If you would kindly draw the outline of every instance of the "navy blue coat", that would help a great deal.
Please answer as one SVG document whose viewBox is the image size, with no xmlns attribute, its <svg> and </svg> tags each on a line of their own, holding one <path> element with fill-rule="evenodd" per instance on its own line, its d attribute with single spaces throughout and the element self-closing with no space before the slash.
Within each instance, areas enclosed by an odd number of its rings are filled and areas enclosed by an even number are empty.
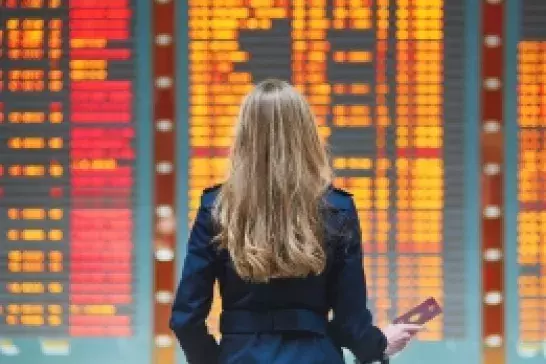
<svg viewBox="0 0 546 364">
<path fill-rule="evenodd" d="M 211 211 L 218 189 L 214 187 L 205 190 L 201 198 L 201 203 L 189 238 L 187 254 L 180 283 L 173 306 L 170 326 L 177 337 L 189 364 L 293 364 L 343 364 L 341 347 L 347 348 L 363 363 L 380 360 L 386 347 L 386 339 L 382 332 L 372 324 L 372 316 L 367 307 L 366 289 L 362 261 L 361 238 L 358 218 L 352 196 L 343 190 L 330 188 L 324 197 L 325 247 L 328 256 L 326 268 L 322 274 L 305 278 L 274 279 L 267 283 L 258 284 L 244 281 L 236 273 L 228 253 L 217 249 L 210 241 L 214 234 Z M 223 309 L 220 321 L 222 339 L 219 344 L 208 334 L 205 322 L 210 310 L 213 294 L 213 285 L 217 278 L 219 282 Z M 333 310 L 333 319 L 328 321 L 329 310 Z"/>
</svg>

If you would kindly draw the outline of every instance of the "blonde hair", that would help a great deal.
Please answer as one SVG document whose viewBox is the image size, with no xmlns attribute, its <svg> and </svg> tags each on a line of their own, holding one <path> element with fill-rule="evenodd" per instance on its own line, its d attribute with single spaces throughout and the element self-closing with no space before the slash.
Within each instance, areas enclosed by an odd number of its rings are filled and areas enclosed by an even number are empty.
<svg viewBox="0 0 546 364">
<path fill-rule="evenodd" d="M 327 151 L 320 138 L 313 114 L 306 100 L 292 87 L 284 81 L 269 79 L 258 84 L 245 98 L 240 109 L 234 142 L 231 149 L 229 173 L 225 182 L 221 187 L 212 212 L 219 231 L 214 241 L 222 248 L 228 249 L 238 275 L 244 279 L 256 282 L 265 282 L 272 278 L 289 277 L 302 277 L 323 272 L 326 262 L 326 256 L 322 241 L 322 220 L 320 214 L 320 205 L 324 193 L 332 181 L 332 174 Z"/>
</svg>

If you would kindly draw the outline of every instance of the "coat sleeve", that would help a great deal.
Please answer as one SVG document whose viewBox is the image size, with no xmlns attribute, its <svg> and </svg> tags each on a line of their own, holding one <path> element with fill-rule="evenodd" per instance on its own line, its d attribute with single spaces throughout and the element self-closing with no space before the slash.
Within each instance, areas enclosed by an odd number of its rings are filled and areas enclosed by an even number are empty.
<svg viewBox="0 0 546 364">
<path fill-rule="evenodd" d="M 351 199 L 351 206 L 347 212 L 341 239 L 336 249 L 337 253 L 334 259 L 334 265 L 329 286 L 330 303 L 334 314 L 333 320 L 329 324 L 329 332 L 333 340 L 337 345 L 349 349 L 362 364 L 381 360 L 387 344 L 387 340 L 382 331 L 373 325 L 371 313 L 367 307 L 367 295 L 362 260 L 361 235 L 359 220 L 354 203 Z"/>
<path fill-rule="evenodd" d="M 208 332 L 205 321 L 211 308 L 215 275 L 214 263 L 216 254 L 215 249 L 211 243 L 212 235 L 212 222 L 210 208 L 203 208 L 203 201 L 202 201 L 189 237 L 187 254 L 184 262 L 182 276 L 171 312 L 170 327 L 174 332 L 185 354 L 188 364 L 215 364 L 218 360 L 218 345 L 213 337 Z"/>
</svg>

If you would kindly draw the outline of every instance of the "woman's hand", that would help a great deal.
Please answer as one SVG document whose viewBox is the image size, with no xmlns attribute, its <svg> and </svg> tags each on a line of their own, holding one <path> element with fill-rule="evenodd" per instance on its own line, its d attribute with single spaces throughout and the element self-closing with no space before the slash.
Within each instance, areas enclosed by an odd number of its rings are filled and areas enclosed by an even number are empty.
<svg viewBox="0 0 546 364">
<path fill-rule="evenodd" d="M 419 325 L 403 324 L 392 324 L 383 330 L 383 332 L 387 339 L 387 347 L 385 351 L 385 354 L 390 357 L 398 353 L 405 348 L 413 336 L 415 336 L 423 327 Z"/>
</svg>

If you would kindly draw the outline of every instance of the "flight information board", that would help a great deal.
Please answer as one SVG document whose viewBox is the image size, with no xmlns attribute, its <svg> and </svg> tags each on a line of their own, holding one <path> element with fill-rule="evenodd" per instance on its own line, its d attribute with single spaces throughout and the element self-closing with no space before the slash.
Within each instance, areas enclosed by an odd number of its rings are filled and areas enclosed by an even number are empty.
<svg viewBox="0 0 546 364">
<path fill-rule="evenodd" d="M 515 74 L 515 87 L 509 86 L 506 103 L 516 103 L 513 117 L 517 122 L 508 139 L 507 154 L 509 159 L 508 168 L 507 177 L 514 176 L 515 188 L 509 187 L 510 194 L 506 198 L 509 211 L 515 212 L 507 214 L 507 224 L 514 227 L 514 236 L 508 234 L 506 243 L 509 249 L 513 241 L 518 241 L 514 254 L 507 252 L 514 264 L 509 265 L 507 288 L 509 303 L 513 301 L 511 297 L 516 295 L 517 299 L 507 309 L 508 331 L 513 338 L 510 342 L 510 350 L 513 362 L 532 363 L 543 362 L 546 355 L 546 179 L 545 171 L 546 145 L 546 24 L 544 20 L 546 16 L 546 2 L 538 0 L 525 0 L 511 4 L 509 20 L 515 43 L 509 45 L 516 55 L 515 64 L 508 69 L 509 75 Z"/>
<path fill-rule="evenodd" d="M 364 258 L 371 307 L 378 322 L 385 323 L 429 296 L 435 296 L 444 308 L 445 314 L 427 326 L 428 330 L 418 336 L 423 342 L 464 339 L 467 327 L 465 282 L 470 278 L 465 275 L 464 222 L 464 172 L 465 2 L 457 0 L 412 1 L 406 0 L 330 0 L 208 1 L 188 0 L 189 167 L 188 216 L 190 223 L 195 215 L 202 189 L 223 179 L 227 164 L 227 154 L 240 101 L 255 83 L 268 77 L 277 77 L 290 81 L 304 94 L 312 105 L 321 134 L 331 146 L 337 178 L 334 185 L 353 192 L 362 225 Z M 216 327 L 220 306 L 217 299 L 209 322 L 212 328 Z"/>
<path fill-rule="evenodd" d="M 135 235 L 137 196 L 138 150 L 135 105 L 136 47 L 135 36 L 136 0 L 1 0 L 0 8 L 0 363 L 13 357 L 18 364 L 30 352 L 34 353 L 33 362 L 43 362 L 41 356 L 65 356 L 73 363 L 78 346 L 98 351 L 91 356 L 95 361 L 105 355 L 106 363 L 117 357 L 132 358 L 136 350 L 121 345 L 137 338 L 137 306 L 140 305 L 135 271 L 136 253 Z M 30 338 L 40 338 L 37 345 L 27 345 Z"/>
</svg>

